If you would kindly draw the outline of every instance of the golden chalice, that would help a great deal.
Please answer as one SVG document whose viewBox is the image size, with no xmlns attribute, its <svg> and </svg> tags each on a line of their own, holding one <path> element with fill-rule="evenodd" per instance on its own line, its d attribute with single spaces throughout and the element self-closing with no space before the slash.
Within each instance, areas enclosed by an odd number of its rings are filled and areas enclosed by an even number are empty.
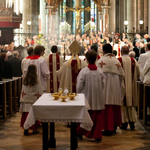
<svg viewBox="0 0 150 150">
<path fill-rule="evenodd" d="M 59 94 L 58 93 L 54 93 L 50 95 L 53 97 L 55 98 L 52 100 L 58 100 L 59 98 Z"/>
<path fill-rule="evenodd" d="M 74 100 L 74 98 L 76 95 L 76 93 L 69 93 L 67 94 L 70 99 L 70 100 Z"/>
<path fill-rule="evenodd" d="M 62 98 L 61 102 L 68 102 L 64 99 L 67 99 L 68 96 L 63 94 L 63 95 L 60 96 L 61 100 Z"/>
</svg>

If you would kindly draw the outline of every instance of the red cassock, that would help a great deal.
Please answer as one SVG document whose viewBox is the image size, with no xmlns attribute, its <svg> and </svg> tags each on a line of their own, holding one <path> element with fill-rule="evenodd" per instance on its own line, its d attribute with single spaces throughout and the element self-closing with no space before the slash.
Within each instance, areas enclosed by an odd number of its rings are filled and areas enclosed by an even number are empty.
<svg viewBox="0 0 150 150">
<path fill-rule="evenodd" d="M 28 115 L 29 112 L 23 112 L 22 115 L 20 125 L 23 129 L 24 128 L 24 124 Z M 39 125 L 42 123 L 38 121 L 36 121 L 34 125 L 32 125 L 29 129 L 33 130 L 37 130 Z"/>
<path fill-rule="evenodd" d="M 72 79 L 72 92 L 75 93 L 76 93 L 76 87 L 77 77 L 81 69 L 79 71 L 77 65 L 77 60 L 72 60 L 71 65 Z"/>
<path fill-rule="evenodd" d="M 102 131 L 104 128 L 104 123 L 103 119 L 104 119 L 103 117 L 104 113 L 103 111 L 105 110 L 89 110 L 89 113 L 93 122 L 93 126 L 91 130 L 92 131 L 88 131 L 80 127 L 77 127 L 77 134 L 79 135 L 83 135 L 87 137 L 88 138 L 101 139 L 102 137 Z"/>
<path fill-rule="evenodd" d="M 105 130 L 114 131 L 114 127 L 117 126 L 121 126 L 122 122 L 121 113 L 121 106 L 115 105 L 105 105 L 104 116 L 104 121 L 103 119 L 104 123 L 104 127 L 103 129 Z"/>
</svg>

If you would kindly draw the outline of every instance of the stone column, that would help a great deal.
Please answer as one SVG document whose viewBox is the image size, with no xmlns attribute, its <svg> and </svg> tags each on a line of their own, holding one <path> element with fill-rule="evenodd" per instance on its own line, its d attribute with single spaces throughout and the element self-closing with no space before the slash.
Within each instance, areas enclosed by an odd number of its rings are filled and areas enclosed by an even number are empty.
<svg viewBox="0 0 150 150">
<path fill-rule="evenodd" d="M 128 33 L 132 33 L 133 32 L 133 28 L 137 27 L 136 26 L 136 0 L 132 0 L 131 2 L 131 0 L 127 0 L 127 13 L 128 27 L 127 29 Z"/>
<path fill-rule="evenodd" d="M 119 25 L 120 33 L 121 33 L 125 32 L 124 27 L 125 13 L 124 9 L 125 11 L 124 6 L 124 0 L 120 0 L 122 1 L 119 1 Z"/>
<path fill-rule="evenodd" d="M 140 33 L 143 33 L 144 25 L 145 24 L 141 25 L 140 26 L 139 21 L 142 20 L 144 21 L 144 12 L 145 10 L 144 5 L 144 1 L 146 0 L 138 0 L 138 31 L 139 29 Z"/>
<path fill-rule="evenodd" d="M 111 0 L 111 7 L 109 11 L 109 23 L 110 21 L 109 27 L 109 31 L 107 32 L 111 33 L 113 32 L 114 33 L 115 33 L 116 25 L 116 1 L 115 0 Z"/>
<path fill-rule="evenodd" d="M 46 17 L 45 8 L 45 4 L 44 0 L 40 0 L 40 12 L 41 26 L 41 33 L 45 35 L 46 35 Z"/>
<path fill-rule="evenodd" d="M 90 15 L 90 11 L 88 12 L 89 11 L 84 11 L 84 25 L 85 25 L 91 20 Z M 90 7 L 90 0 L 84 0 L 84 8 L 89 7 Z"/>
<path fill-rule="evenodd" d="M 104 6 L 102 6 L 103 14 L 103 34 L 104 32 L 107 36 L 108 33 L 109 21 L 109 10 L 111 7 L 109 5 L 109 0 L 106 0 L 104 4 Z"/>
<path fill-rule="evenodd" d="M 143 9 L 144 15 L 144 32 L 147 33 L 148 33 L 148 0 L 144 0 L 144 11 Z"/>
<path fill-rule="evenodd" d="M 28 29 L 27 21 L 30 20 L 31 20 L 31 5 L 30 0 L 23 0 L 22 4 L 23 6 L 22 15 L 23 13 L 22 18 L 23 32 L 24 33 L 28 33 L 29 32 Z M 31 23 L 32 25 L 32 22 Z"/>
<path fill-rule="evenodd" d="M 31 23 L 32 21 L 31 28 L 31 32 L 34 36 L 34 34 L 39 34 L 39 1 L 37 0 L 32 0 L 31 3 L 32 9 L 31 13 L 32 11 L 32 16 Z"/>
<path fill-rule="evenodd" d="M 67 12 L 66 13 L 66 22 L 71 25 L 71 33 L 73 33 L 73 11 L 69 11 Z M 67 7 L 71 7 L 72 9 L 73 5 L 73 0 L 66 0 L 66 5 Z"/>
<path fill-rule="evenodd" d="M 0 0 L 0 6 L 5 7 L 6 7 L 6 0 Z"/>
</svg>

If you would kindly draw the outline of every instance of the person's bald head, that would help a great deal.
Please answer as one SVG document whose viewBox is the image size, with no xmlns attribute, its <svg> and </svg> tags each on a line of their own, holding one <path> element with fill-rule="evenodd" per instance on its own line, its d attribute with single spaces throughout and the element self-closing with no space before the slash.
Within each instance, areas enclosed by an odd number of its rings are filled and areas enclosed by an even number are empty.
<svg viewBox="0 0 150 150">
<path fill-rule="evenodd" d="M 122 45 L 121 51 L 121 55 L 125 55 L 129 54 L 129 49 L 128 45 L 124 45 L 123 47 Z"/>
</svg>

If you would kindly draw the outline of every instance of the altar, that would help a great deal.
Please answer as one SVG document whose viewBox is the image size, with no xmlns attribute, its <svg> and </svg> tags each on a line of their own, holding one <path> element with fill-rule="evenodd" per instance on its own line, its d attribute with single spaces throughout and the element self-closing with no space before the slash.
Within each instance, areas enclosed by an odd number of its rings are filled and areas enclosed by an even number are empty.
<svg viewBox="0 0 150 150">
<path fill-rule="evenodd" d="M 76 95 L 75 100 L 69 100 L 69 98 L 65 99 L 68 101 L 66 102 L 61 102 L 59 98 L 59 100 L 52 100 L 54 99 L 51 95 L 50 93 L 45 93 L 34 103 L 29 112 L 29 114 L 24 125 L 24 128 L 27 129 L 34 124 L 36 120 L 38 120 L 42 122 L 43 134 L 43 150 L 48 150 L 48 147 L 55 147 L 56 145 L 55 137 L 53 131 L 54 133 L 54 122 L 71 122 L 71 150 L 75 150 L 77 147 L 76 128 L 76 123 L 81 123 L 80 126 L 81 127 L 84 129 L 89 130 L 91 130 L 93 123 L 88 112 L 88 108 L 89 110 L 90 108 L 84 95 L 85 94 L 77 94 L 77 97 Z M 48 122 L 51 122 L 50 137 L 50 141 L 48 141 Z"/>
</svg>

